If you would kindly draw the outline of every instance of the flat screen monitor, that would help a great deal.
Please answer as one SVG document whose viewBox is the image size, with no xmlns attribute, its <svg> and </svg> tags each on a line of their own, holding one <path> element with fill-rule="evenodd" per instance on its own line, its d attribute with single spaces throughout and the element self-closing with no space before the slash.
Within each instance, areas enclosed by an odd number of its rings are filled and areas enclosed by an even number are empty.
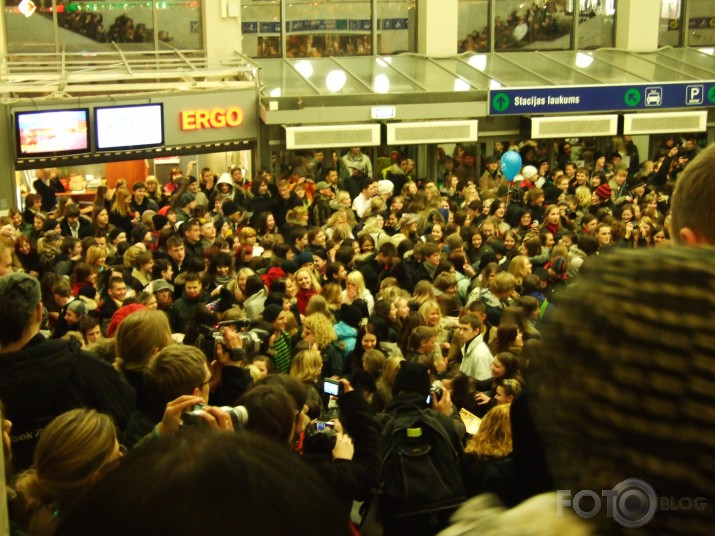
<svg viewBox="0 0 715 536">
<path fill-rule="evenodd" d="M 88 109 L 66 109 L 64 110 L 55 110 L 20 112 L 15 112 L 15 121 L 18 158 L 22 158 L 46 156 L 60 156 L 90 152 L 90 145 L 88 121 L 89 113 Z"/>
<path fill-rule="evenodd" d="M 95 119 L 96 145 L 96 151 L 112 151 L 159 147 L 163 146 L 164 142 L 163 117 L 163 104 L 144 104 L 140 105 L 116 106 L 110 107 L 98 107 L 94 109 Z"/>
</svg>

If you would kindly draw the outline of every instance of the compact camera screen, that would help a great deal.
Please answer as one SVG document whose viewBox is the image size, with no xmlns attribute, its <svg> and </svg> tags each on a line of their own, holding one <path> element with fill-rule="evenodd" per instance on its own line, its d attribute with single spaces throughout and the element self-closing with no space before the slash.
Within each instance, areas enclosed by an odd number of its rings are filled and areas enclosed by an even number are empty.
<svg viewBox="0 0 715 536">
<path fill-rule="evenodd" d="M 340 383 L 333 380 L 325 379 L 323 385 L 323 392 L 329 395 L 334 396 L 339 396 L 342 391 L 342 387 Z"/>
</svg>

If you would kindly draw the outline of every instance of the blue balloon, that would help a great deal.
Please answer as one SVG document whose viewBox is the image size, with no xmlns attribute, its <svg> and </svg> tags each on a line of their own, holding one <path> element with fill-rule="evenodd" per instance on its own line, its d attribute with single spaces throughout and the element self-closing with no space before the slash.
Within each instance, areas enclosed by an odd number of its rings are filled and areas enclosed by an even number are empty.
<svg viewBox="0 0 715 536">
<path fill-rule="evenodd" d="M 504 153 L 500 161 L 500 166 L 502 173 L 510 183 L 520 171 L 522 166 L 522 158 L 518 152 L 512 150 Z"/>
</svg>

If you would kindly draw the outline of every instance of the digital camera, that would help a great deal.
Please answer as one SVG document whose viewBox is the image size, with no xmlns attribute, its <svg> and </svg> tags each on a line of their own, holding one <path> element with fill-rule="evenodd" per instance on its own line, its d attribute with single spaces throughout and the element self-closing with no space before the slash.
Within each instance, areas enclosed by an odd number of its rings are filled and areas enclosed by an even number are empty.
<svg viewBox="0 0 715 536">
<path fill-rule="evenodd" d="M 247 424 L 249 416 L 246 406 L 239 406 L 233 407 L 225 406 L 219 408 L 230 416 L 235 430 L 243 428 Z M 203 423 L 201 416 L 204 411 L 205 404 L 194 404 L 189 411 L 183 413 L 181 419 L 181 425 L 184 427 L 190 427 L 199 425 Z"/>
</svg>

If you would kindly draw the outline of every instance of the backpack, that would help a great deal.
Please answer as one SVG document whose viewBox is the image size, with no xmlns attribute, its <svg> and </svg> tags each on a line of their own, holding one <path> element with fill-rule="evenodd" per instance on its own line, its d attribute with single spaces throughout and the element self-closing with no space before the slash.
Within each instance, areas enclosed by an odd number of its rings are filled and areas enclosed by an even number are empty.
<svg viewBox="0 0 715 536">
<path fill-rule="evenodd" d="M 377 494 L 379 513 L 386 534 L 434 534 L 446 526 L 451 515 L 465 498 L 465 489 L 461 470 L 460 455 L 442 424 L 432 415 L 424 410 L 407 414 L 393 414 L 386 423 L 379 440 L 379 452 L 381 460 L 380 482 Z"/>
</svg>

